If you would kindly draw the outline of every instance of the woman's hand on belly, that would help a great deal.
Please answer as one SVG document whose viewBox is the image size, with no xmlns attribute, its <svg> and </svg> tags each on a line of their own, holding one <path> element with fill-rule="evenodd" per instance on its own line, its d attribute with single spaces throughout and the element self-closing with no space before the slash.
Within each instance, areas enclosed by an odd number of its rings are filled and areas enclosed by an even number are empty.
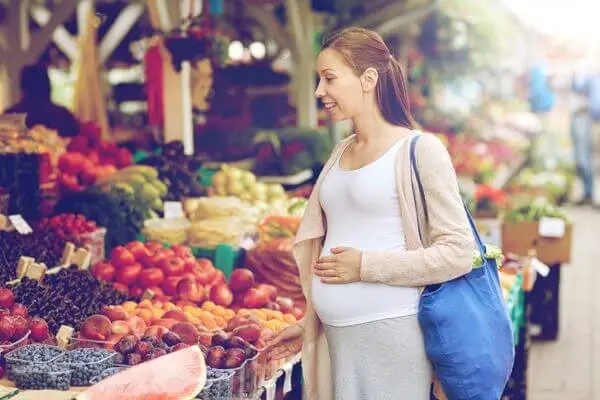
<svg viewBox="0 0 600 400">
<path fill-rule="evenodd" d="M 332 284 L 343 284 L 356 282 L 360 282 L 360 273 L 362 252 L 356 249 L 347 247 L 336 247 L 331 249 L 331 255 L 323 256 L 318 259 L 314 267 L 314 273 L 320 278 L 323 283 Z"/>
</svg>

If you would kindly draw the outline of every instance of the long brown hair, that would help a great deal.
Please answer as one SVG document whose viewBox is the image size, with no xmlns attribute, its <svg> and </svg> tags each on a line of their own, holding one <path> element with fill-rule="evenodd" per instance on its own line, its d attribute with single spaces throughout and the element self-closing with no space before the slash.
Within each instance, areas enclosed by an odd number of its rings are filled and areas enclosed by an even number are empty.
<svg viewBox="0 0 600 400">
<path fill-rule="evenodd" d="M 417 127 L 411 112 L 406 80 L 403 68 L 392 55 L 380 35 L 373 31 L 358 27 L 349 27 L 330 34 L 324 37 L 322 49 L 330 48 L 337 51 L 343 58 L 347 65 L 351 67 L 356 75 L 361 76 L 369 67 L 377 70 L 379 74 L 379 80 L 376 87 L 376 99 L 379 109 L 386 121 L 392 124 L 409 128 Z"/>
</svg>

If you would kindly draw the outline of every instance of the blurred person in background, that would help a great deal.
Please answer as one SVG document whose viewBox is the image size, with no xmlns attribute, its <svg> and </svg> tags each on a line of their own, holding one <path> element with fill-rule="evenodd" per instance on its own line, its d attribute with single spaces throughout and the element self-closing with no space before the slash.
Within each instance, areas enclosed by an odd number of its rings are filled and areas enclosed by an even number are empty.
<svg viewBox="0 0 600 400">
<path fill-rule="evenodd" d="M 6 114 L 14 113 L 21 114 L 26 114 L 26 126 L 30 128 L 36 125 L 43 125 L 50 129 L 56 130 L 61 137 L 71 137 L 76 136 L 79 132 L 79 123 L 73 114 L 66 108 L 52 102 L 51 95 L 51 85 L 47 69 L 39 65 L 32 65 L 22 68 L 20 79 L 20 86 L 22 97 L 18 103 L 5 110 Z"/>
<path fill-rule="evenodd" d="M 583 184 L 583 197 L 575 203 L 578 205 L 593 205 L 597 207 L 599 206 L 594 204 L 594 183 L 595 179 L 594 144 L 592 128 L 594 124 L 600 121 L 600 74 L 576 73 L 573 79 L 573 91 L 571 109 L 571 119 L 570 128 L 574 151 L 574 158 L 577 172 Z"/>
</svg>

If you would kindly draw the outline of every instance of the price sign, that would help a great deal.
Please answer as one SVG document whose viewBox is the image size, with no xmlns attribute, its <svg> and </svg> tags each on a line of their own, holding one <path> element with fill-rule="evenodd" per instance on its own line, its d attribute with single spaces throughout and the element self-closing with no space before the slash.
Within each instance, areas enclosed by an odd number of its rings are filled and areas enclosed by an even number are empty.
<svg viewBox="0 0 600 400">
<path fill-rule="evenodd" d="M 538 232 L 541 237 L 554 238 L 562 238 L 565 234 L 566 230 L 566 226 L 565 221 L 559 218 L 541 217 L 539 224 Z"/>
<path fill-rule="evenodd" d="M 12 215 L 8 218 L 15 229 L 16 229 L 18 233 L 23 234 L 30 234 L 33 232 L 31 228 L 27 222 L 25 221 L 21 215 Z"/>
</svg>

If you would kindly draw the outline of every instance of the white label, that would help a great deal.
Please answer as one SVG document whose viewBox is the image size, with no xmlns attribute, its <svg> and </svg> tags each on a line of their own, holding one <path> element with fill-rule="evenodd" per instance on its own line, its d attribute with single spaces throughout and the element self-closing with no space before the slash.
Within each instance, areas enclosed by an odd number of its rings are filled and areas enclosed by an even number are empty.
<svg viewBox="0 0 600 400">
<path fill-rule="evenodd" d="M 164 218 L 167 219 L 174 219 L 183 218 L 184 216 L 183 208 L 181 202 L 168 201 L 164 203 Z"/>
<path fill-rule="evenodd" d="M 21 215 L 12 215 L 8 217 L 10 221 L 19 234 L 30 234 L 33 232 L 31 228 L 27 222 L 25 221 Z"/>
<path fill-rule="evenodd" d="M 549 275 L 550 271 L 550 267 L 549 267 L 538 259 L 534 257 L 531 261 L 531 266 L 537 273 L 543 277 L 547 277 Z"/>
<path fill-rule="evenodd" d="M 561 238 L 565 235 L 566 227 L 565 221 L 559 218 L 541 217 L 539 224 L 538 232 L 541 237 L 556 238 Z"/>
</svg>

